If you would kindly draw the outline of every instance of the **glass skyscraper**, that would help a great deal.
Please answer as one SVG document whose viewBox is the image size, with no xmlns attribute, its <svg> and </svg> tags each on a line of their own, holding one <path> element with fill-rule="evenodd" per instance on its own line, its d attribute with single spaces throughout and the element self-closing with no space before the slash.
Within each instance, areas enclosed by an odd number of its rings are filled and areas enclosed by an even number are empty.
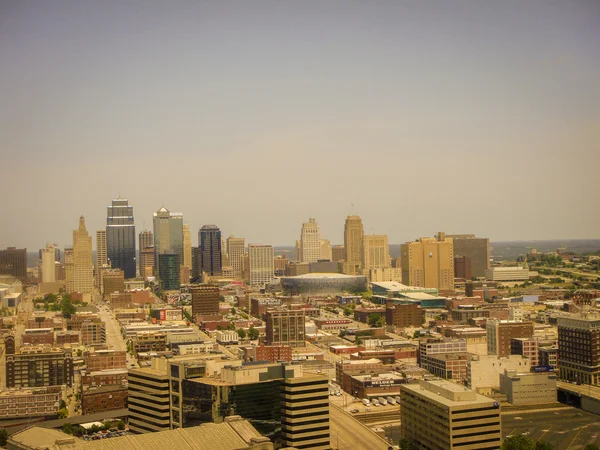
<svg viewBox="0 0 600 450">
<path fill-rule="evenodd" d="M 199 244 L 200 244 L 202 271 L 210 276 L 221 275 L 222 273 L 222 265 L 221 232 L 217 226 L 213 225 L 204 225 L 199 232 Z"/>
<path fill-rule="evenodd" d="M 153 214 L 154 241 L 155 263 L 155 274 L 160 274 L 160 264 L 159 255 L 167 253 L 178 255 L 178 263 L 181 267 L 183 263 L 183 217 L 181 213 L 175 213 L 171 212 L 163 206 L 163 207 Z"/>
<path fill-rule="evenodd" d="M 128 205 L 128 199 L 112 199 L 112 205 L 107 207 L 106 245 L 107 253 L 107 257 L 112 267 L 122 269 L 124 272 L 124 278 L 136 278 L 136 238 L 133 211 L 133 207 Z"/>
</svg>

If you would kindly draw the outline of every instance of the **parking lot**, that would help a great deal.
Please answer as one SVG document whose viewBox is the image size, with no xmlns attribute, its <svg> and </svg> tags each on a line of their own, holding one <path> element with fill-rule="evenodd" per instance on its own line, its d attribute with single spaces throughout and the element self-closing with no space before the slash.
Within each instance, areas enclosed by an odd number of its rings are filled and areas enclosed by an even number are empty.
<svg viewBox="0 0 600 450">
<path fill-rule="evenodd" d="M 519 434 L 524 434 L 535 441 L 541 439 L 551 443 L 559 450 L 565 449 L 574 450 L 582 450 L 586 444 L 600 444 L 600 419 L 597 415 L 574 408 L 566 408 L 556 411 L 516 412 L 502 416 L 502 426 L 503 436 Z"/>
</svg>

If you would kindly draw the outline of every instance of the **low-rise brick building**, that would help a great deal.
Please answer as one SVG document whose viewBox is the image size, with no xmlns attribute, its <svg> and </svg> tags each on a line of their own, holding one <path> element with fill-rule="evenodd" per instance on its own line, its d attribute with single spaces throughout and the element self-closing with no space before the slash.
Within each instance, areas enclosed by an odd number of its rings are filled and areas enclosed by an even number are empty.
<svg viewBox="0 0 600 450">
<path fill-rule="evenodd" d="M 22 335 L 22 345 L 32 345 L 45 344 L 54 345 L 54 332 L 52 328 L 37 328 L 35 329 L 25 329 Z"/>
<path fill-rule="evenodd" d="M 128 389 L 126 386 L 114 385 L 110 385 L 106 386 L 101 386 L 85 388 L 82 392 L 82 414 L 87 415 L 105 411 L 127 408 L 128 404 Z"/>
<path fill-rule="evenodd" d="M 107 350 L 98 350 L 94 352 L 87 353 L 86 358 L 86 364 L 88 372 L 92 372 L 110 369 L 119 369 L 126 368 L 127 362 L 125 351 Z"/>
</svg>

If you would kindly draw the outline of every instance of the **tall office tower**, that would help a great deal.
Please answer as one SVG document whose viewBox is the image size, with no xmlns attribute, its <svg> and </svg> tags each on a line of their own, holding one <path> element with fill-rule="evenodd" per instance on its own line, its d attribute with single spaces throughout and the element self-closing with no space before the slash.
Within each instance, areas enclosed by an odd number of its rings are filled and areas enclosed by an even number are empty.
<svg viewBox="0 0 600 450">
<path fill-rule="evenodd" d="M 183 224 L 183 260 L 182 265 L 191 269 L 192 265 L 192 250 L 190 230 L 189 224 Z"/>
<path fill-rule="evenodd" d="M 337 262 L 341 261 L 345 259 L 345 248 L 342 244 L 337 246 L 332 246 L 332 261 Z"/>
<path fill-rule="evenodd" d="M 226 240 L 222 235 L 221 239 L 221 243 L 222 263 L 222 267 L 230 267 L 230 263 L 227 246 L 226 244 Z"/>
<path fill-rule="evenodd" d="M 181 213 L 172 213 L 163 206 L 163 207 L 153 214 L 154 241 L 155 263 L 155 267 L 154 274 L 160 274 L 160 268 L 159 254 L 172 253 L 179 255 L 179 266 L 183 261 L 183 217 Z"/>
<path fill-rule="evenodd" d="M 534 328 L 533 322 L 528 322 L 509 320 L 490 320 L 486 321 L 487 339 L 488 354 L 493 354 L 501 357 L 505 357 L 511 354 L 511 342 L 513 338 L 529 338 L 533 336 Z"/>
<path fill-rule="evenodd" d="M 96 274 L 98 274 L 99 269 L 104 266 L 108 265 L 107 249 L 106 236 L 106 230 L 96 230 L 96 263 L 95 267 L 96 271 Z"/>
<path fill-rule="evenodd" d="M 327 376 L 304 373 L 302 377 L 284 378 L 281 390 L 281 414 L 283 446 L 293 448 L 321 449 L 326 450 L 330 448 L 329 399 L 329 385 Z"/>
<path fill-rule="evenodd" d="M 192 247 L 192 267 L 191 274 L 192 280 L 197 280 L 201 277 L 202 273 L 202 258 L 201 249 L 198 245 L 198 247 Z"/>
<path fill-rule="evenodd" d="M 344 233 L 345 263 L 351 268 L 353 267 L 354 273 L 358 274 L 362 268 L 364 231 L 362 221 L 360 217 L 361 216 L 353 215 L 347 217 L 345 224 Z"/>
<path fill-rule="evenodd" d="M 117 268 L 123 270 L 126 278 L 136 278 L 136 238 L 133 211 L 133 207 L 128 205 L 128 199 L 112 199 L 112 205 L 107 207 L 106 244 L 108 261 L 110 260 L 112 268 Z"/>
<path fill-rule="evenodd" d="M 179 262 L 180 256 L 174 253 L 163 253 L 158 255 L 159 261 L 159 281 L 161 290 L 178 290 L 180 287 L 180 266 Z"/>
<path fill-rule="evenodd" d="M 332 256 L 332 248 L 331 244 L 329 240 L 321 239 L 320 242 L 320 259 L 322 260 L 326 260 L 333 261 Z"/>
<path fill-rule="evenodd" d="M 42 273 L 42 282 L 47 283 L 56 281 L 56 272 L 55 249 L 55 245 L 50 244 L 46 246 L 46 248 L 42 249 L 42 261 L 41 265 Z"/>
<path fill-rule="evenodd" d="M 140 249 L 140 277 L 145 278 L 149 277 L 154 276 L 155 259 L 154 248 L 153 246 Z"/>
<path fill-rule="evenodd" d="M 454 251 L 454 255 L 457 257 L 466 257 L 470 258 L 471 264 L 471 275 L 475 277 L 485 277 L 486 273 L 486 270 L 490 268 L 490 243 L 488 238 L 477 238 L 472 234 L 463 234 L 459 235 L 447 235 L 447 237 L 453 239 Z"/>
<path fill-rule="evenodd" d="M 55 261 L 60 263 L 61 261 L 61 253 L 60 248 L 58 248 L 56 244 L 51 244 L 54 246 L 55 256 L 54 254 L 55 260 Z M 39 259 L 41 262 L 42 258 L 42 254 L 44 249 L 39 249 Z"/>
<path fill-rule="evenodd" d="M 80 216 L 78 230 L 73 231 L 73 292 L 79 292 L 90 295 L 93 291 L 93 270 L 92 247 L 92 239 L 86 228 L 84 216 Z"/>
<path fill-rule="evenodd" d="M 195 321 L 197 315 L 219 315 L 219 310 L 220 294 L 219 287 L 214 285 L 195 285 L 191 287 L 192 301 L 192 316 Z"/>
<path fill-rule="evenodd" d="M 142 230 L 138 235 L 138 239 L 139 243 L 138 248 L 140 251 L 145 248 L 152 247 L 154 247 L 154 239 L 153 232 L 148 230 Z"/>
<path fill-rule="evenodd" d="M 0 250 L 0 275 L 11 275 L 22 280 L 26 280 L 27 276 L 27 249 L 18 249 L 14 247 L 9 247 L 5 250 Z"/>
<path fill-rule="evenodd" d="M 363 268 L 369 270 L 371 269 L 386 268 L 390 267 L 390 260 L 388 240 L 387 235 L 365 235 L 363 241 L 364 246 L 363 255 Z"/>
<path fill-rule="evenodd" d="M 269 245 L 255 244 L 249 244 L 248 248 L 249 262 L 249 284 L 252 286 L 263 286 L 272 282 L 274 277 L 274 254 L 273 247 Z"/>
<path fill-rule="evenodd" d="M 220 229 L 215 225 L 204 225 L 199 231 L 199 243 L 201 248 L 202 260 L 202 271 L 211 276 L 220 275 L 222 271 L 221 235 Z"/>
<path fill-rule="evenodd" d="M 454 290 L 454 261 L 453 240 L 445 236 L 445 234 L 440 232 L 435 238 L 422 238 L 414 242 L 408 242 L 401 245 L 402 282 L 408 286 L 435 288 L 443 290 Z"/>
<path fill-rule="evenodd" d="M 301 262 L 315 262 L 321 259 L 321 248 L 319 227 L 314 218 L 309 218 L 308 222 L 302 224 L 300 244 L 301 255 Z"/>
<path fill-rule="evenodd" d="M 590 313 L 588 317 L 569 316 L 563 317 L 558 317 L 558 366 L 560 373 L 559 378 L 565 380 L 591 385 L 600 386 L 600 316 Z"/>
<path fill-rule="evenodd" d="M 422 381 L 418 384 L 406 384 L 400 386 L 401 435 L 412 443 L 418 449 L 444 450 L 463 449 L 500 449 L 501 439 L 500 405 L 496 400 L 485 397 L 461 385 L 442 380 Z"/>
<path fill-rule="evenodd" d="M 73 249 L 65 247 L 64 252 L 65 279 L 65 288 L 67 293 L 74 292 L 74 268 Z"/>
<path fill-rule="evenodd" d="M 230 264 L 233 269 L 234 273 L 234 277 L 237 279 L 243 279 L 243 258 L 245 251 L 245 238 L 237 238 L 233 236 L 229 236 L 226 241 L 227 248 L 227 252 L 229 256 L 229 260 Z"/>
<path fill-rule="evenodd" d="M 296 240 L 295 245 L 295 258 L 297 262 L 301 262 L 302 255 L 300 254 L 302 253 L 301 246 L 301 242 L 300 240 Z"/>
<path fill-rule="evenodd" d="M 288 345 L 292 347 L 305 347 L 305 310 L 275 310 L 267 311 L 265 319 L 266 325 L 266 345 Z"/>
<path fill-rule="evenodd" d="M 128 411 L 129 417 L 128 421 L 129 429 L 136 434 L 161 431 L 170 429 L 170 388 L 169 378 L 166 368 L 166 358 L 153 358 L 151 367 L 128 370 Z"/>
</svg>

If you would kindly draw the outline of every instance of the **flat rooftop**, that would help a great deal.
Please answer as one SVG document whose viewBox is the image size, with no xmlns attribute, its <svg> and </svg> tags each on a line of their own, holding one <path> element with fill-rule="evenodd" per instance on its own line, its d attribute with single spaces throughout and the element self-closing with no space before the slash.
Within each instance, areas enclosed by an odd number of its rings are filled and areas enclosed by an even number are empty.
<svg viewBox="0 0 600 450">
<path fill-rule="evenodd" d="M 429 381 L 422 381 L 418 384 L 412 384 L 402 385 L 401 390 L 405 391 L 409 391 L 415 395 L 427 398 L 430 401 L 446 407 L 458 407 L 468 405 L 481 405 L 493 403 L 494 400 L 479 394 L 461 385 L 444 380 L 433 380 Z"/>
</svg>

